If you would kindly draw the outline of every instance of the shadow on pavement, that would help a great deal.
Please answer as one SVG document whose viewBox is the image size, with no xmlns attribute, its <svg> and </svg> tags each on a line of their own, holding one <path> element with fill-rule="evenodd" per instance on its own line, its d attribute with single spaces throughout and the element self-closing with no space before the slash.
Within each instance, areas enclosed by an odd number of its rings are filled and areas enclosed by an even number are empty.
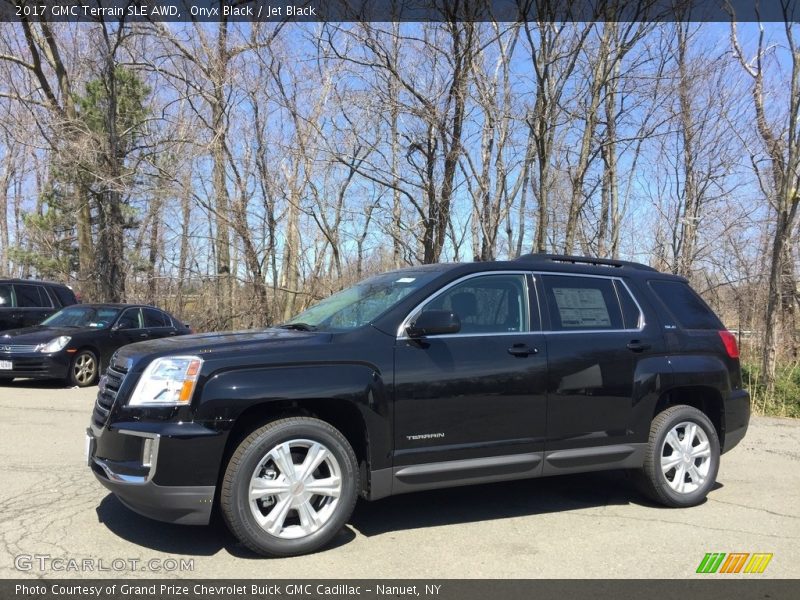
<svg viewBox="0 0 800 600">
<path fill-rule="evenodd" d="M 176 555 L 186 554 L 208 556 L 215 554 L 229 545 L 237 543 L 221 521 L 214 520 L 209 527 L 174 525 L 153 520 L 140 515 L 127 508 L 112 494 L 107 494 L 96 509 L 99 522 L 103 523 L 112 533 L 132 543 L 155 550 Z"/>
<path fill-rule="evenodd" d="M 55 380 L 46 379 L 42 380 L 36 379 L 18 379 L 10 380 L 2 378 L 2 372 L 0 372 L 0 387 L 6 387 L 20 389 L 68 389 L 69 387 L 63 380 L 53 379 Z"/>
<path fill-rule="evenodd" d="M 376 502 L 360 502 L 349 523 L 364 535 L 371 536 L 397 530 L 448 525 L 527 516 L 611 505 L 650 505 L 637 490 L 630 475 L 624 471 L 608 471 L 603 472 L 532 479 L 429 491 L 392 497 Z"/>
<path fill-rule="evenodd" d="M 113 494 L 107 494 L 96 509 L 98 520 L 117 536 L 136 545 L 169 554 L 178 555 L 212 556 L 223 550 L 234 556 L 241 558 L 262 558 L 243 545 L 228 531 L 219 514 L 215 511 L 210 526 L 193 526 L 177 525 L 156 521 L 142 516 L 125 507 Z M 331 550 L 348 543 L 355 538 L 355 534 L 350 528 L 344 528 L 324 550 Z"/>
<path fill-rule="evenodd" d="M 355 537 L 354 529 L 368 537 L 394 531 L 536 515 L 611 505 L 622 506 L 630 504 L 658 508 L 639 493 L 630 474 L 625 471 L 606 471 L 600 472 L 507 482 L 429 491 L 391 497 L 375 502 L 359 501 L 350 522 L 324 550 L 329 551 L 352 541 Z M 121 504 L 113 495 L 109 493 L 96 509 L 99 520 L 114 534 L 134 544 L 169 554 L 211 556 L 223 550 L 234 556 L 244 558 L 260 558 L 236 540 L 223 523 L 221 516 L 216 511 L 209 526 L 182 526 L 159 522 L 138 515 Z M 714 489 L 723 487 L 717 482 Z"/>
</svg>

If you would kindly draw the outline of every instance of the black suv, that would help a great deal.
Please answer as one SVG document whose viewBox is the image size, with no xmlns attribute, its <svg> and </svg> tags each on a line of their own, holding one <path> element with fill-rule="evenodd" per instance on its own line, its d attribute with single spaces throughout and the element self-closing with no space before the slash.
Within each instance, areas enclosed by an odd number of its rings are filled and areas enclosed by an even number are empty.
<svg viewBox="0 0 800 600">
<path fill-rule="evenodd" d="M 72 288 L 64 284 L 26 279 L 0 279 L 0 331 L 33 326 L 38 324 L 61 308 L 78 303 Z"/>
<path fill-rule="evenodd" d="M 267 330 L 198 335 L 133 344 L 118 350 L 100 386 L 87 438 L 88 461 L 98 480 L 130 508 L 148 517 L 177 523 L 206 524 L 216 503 L 232 532 L 254 552 L 283 557 L 319 549 L 347 522 L 359 494 L 368 499 L 433 488 L 608 469 L 637 469 L 645 489 L 657 503 L 682 508 L 702 502 L 715 482 L 721 453 L 731 449 L 745 436 L 750 414 L 749 395 L 742 387 L 736 340 L 684 279 L 629 262 L 529 254 L 513 261 L 420 266 L 374 276 L 317 304 L 286 323 Z"/>
</svg>

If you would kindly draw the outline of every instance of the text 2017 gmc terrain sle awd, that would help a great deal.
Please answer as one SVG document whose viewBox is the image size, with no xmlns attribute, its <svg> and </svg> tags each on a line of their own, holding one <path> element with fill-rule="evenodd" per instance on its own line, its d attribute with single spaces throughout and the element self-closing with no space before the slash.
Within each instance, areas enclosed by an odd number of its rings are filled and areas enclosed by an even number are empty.
<svg viewBox="0 0 800 600">
<path fill-rule="evenodd" d="M 531 254 L 514 261 L 433 265 L 404 269 L 373 277 L 330 297 L 282 325 L 267 330 L 197 335 L 132 344 L 117 351 L 102 379 L 87 438 L 88 461 L 98 480 L 130 508 L 148 517 L 176 523 L 205 524 L 217 504 L 229 528 L 249 548 L 264 555 L 285 556 L 317 550 L 346 524 L 359 495 L 371 500 L 416 490 L 609 469 L 637 469 L 648 496 L 669 507 L 688 507 L 702 502 L 715 482 L 721 456 L 744 437 L 750 416 L 749 395 L 742 387 L 736 340 L 684 279 L 628 262 Z"/>
</svg>

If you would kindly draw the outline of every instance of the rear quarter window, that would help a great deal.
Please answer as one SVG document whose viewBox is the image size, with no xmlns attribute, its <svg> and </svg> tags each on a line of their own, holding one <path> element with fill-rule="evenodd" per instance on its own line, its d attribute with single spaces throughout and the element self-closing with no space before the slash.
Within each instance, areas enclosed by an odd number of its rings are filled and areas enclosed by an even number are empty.
<svg viewBox="0 0 800 600">
<path fill-rule="evenodd" d="M 77 301 L 73 291 L 66 287 L 62 286 L 51 286 L 50 291 L 55 294 L 61 306 L 69 306 L 77 303 Z"/>
<path fill-rule="evenodd" d="M 649 282 L 649 286 L 661 303 L 682 329 L 702 329 L 719 330 L 725 328 L 720 320 L 702 299 L 688 284 L 677 281 L 660 281 L 654 280 Z"/>
</svg>

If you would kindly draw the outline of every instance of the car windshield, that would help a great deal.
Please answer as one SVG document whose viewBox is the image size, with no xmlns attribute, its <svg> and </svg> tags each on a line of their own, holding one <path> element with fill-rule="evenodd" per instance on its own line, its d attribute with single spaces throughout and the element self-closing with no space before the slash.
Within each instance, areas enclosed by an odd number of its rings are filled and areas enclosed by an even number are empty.
<svg viewBox="0 0 800 600">
<path fill-rule="evenodd" d="M 61 310 L 42 322 L 43 326 L 64 327 L 68 327 L 105 328 L 111 326 L 121 310 L 110 307 L 73 306 Z"/>
<path fill-rule="evenodd" d="M 332 295 L 294 317 L 279 327 L 292 329 L 337 331 L 354 329 L 369 323 L 403 299 L 435 278 L 439 273 L 435 271 L 407 270 L 388 273 L 367 279 L 351 287 Z"/>
</svg>

